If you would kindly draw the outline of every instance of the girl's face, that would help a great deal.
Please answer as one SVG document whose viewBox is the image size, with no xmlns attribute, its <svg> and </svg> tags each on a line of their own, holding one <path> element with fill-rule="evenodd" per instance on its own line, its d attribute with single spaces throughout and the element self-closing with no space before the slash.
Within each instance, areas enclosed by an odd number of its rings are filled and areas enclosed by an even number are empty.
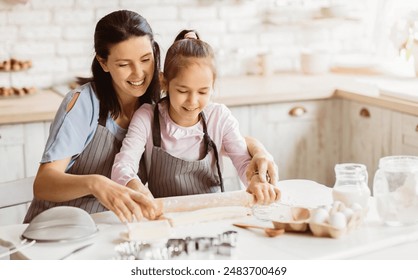
<svg viewBox="0 0 418 280">
<path fill-rule="evenodd" d="M 179 72 L 177 76 L 169 82 L 167 91 L 170 99 L 169 114 L 172 120 L 178 125 L 186 127 L 196 124 L 199 120 L 199 114 L 209 102 L 213 87 L 213 73 L 211 67 L 205 63 L 200 63 L 197 59 L 196 62 L 192 63 L 188 66 Z"/>
<path fill-rule="evenodd" d="M 112 78 L 112 82 L 117 94 L 120 98 L 133 97 L 140 97 L 145 93 L 152 80 L 154 71 L 154 57 L 151 42 L 148 36 L 135 36 L 116 44 L 110 47 L 109 54 L 107 60 L 97 57 L 104 71 L 109 72 Z"/>
</svg>

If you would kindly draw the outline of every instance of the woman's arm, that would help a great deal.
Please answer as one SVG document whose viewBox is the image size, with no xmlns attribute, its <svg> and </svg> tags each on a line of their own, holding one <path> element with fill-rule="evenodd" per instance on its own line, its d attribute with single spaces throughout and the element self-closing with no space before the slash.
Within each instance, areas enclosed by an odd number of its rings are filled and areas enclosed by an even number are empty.
<svg viewBox="0 0 418 280">
<path fill-rule="evenodd" d="M 267 151 L 261 142 L 256 139 L 252 137 L 246 136 L 245 139 L 247 144 L 248 150 L 252 158 L 247 170 L 246 174 L 248 182 L 251 182 L 253 176 L 257 175 L 260 182 L 269 182 L 274 185 L 276 185 L 279 178 L 278 172 L 278 168 L 274 161 L 272 156 Z"/>
<path fill-rule="evenodd" d="M 115 213 L 122 222 L 132 221 L 134 216 L 138 221 L 144 216 L 139 205 L 144 205 L 151 209 L 155 209 L 154 202 L 146 195 L 142 193 L 123 186 L 102 175 L 93 174 L 87 175 L 77 175 L 64 173 L 71 158 L 66 159 L 41 164 L 35 179 L 34 186 L 34 194 L 36 198 L 56 202 L 66 201 L 78 198 L 87 195 L 92 195 L 98 199 L 105 207 Z"/>
</svg>

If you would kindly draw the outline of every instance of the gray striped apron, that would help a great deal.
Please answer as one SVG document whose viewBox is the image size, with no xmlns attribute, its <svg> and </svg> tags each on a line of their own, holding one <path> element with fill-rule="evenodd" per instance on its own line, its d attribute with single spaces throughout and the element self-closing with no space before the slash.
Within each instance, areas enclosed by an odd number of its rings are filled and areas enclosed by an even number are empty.
<svg viewBox="0 0 418 280">
<path fill-rule="evenodd" d="M 188 161 L 177 158 L 164 151 L 161 147 L 161 133 L 160 126 L 158 104 L 154 109 L 154 119 L 152 132 L 153 134 L 153 145 L 150 169 L 148 179 L 148 187 L 155 198 L 162 197 L 199 194 L 205 193 L 224 192 L 222 176 L 219 164 L 219 158 L 215 143 L 212 141 L 207 132 L 207 126 L 205 116 L 203 112 L 200 113 L 200 119 L 203 125 L 205 148 L 205 154 L 202 159 L 195 161 Z M 215 161 L 217 172 L 214 172 L 212 166 L 214 166 L 213 161 Z"/>
<path fill-rule="evenodd" d="M 100 174 L 110 178 L 111 174 L 111 170 L 114 160 L 115 155 L 120 151 L 121 143 L 106 127 L 106 119 L 101 117 L 99 120 L 97 128 L 93 138 L 84 150 L 77 158 L 72 166 L 66 173 L 79 175 L 94 174 Z M 88 195 L 73 200 L 62 202 L 54 202 L 42 200 L 34 198 L 29 208 L 24 220 L 24 223 L 28 223 L 38 214 L 50 208 L 58 206 L 72 206 L 81 208 L 85 210 L 89 213 L 94 213 L 108 210 L 92 195 Z"/>
</svg>

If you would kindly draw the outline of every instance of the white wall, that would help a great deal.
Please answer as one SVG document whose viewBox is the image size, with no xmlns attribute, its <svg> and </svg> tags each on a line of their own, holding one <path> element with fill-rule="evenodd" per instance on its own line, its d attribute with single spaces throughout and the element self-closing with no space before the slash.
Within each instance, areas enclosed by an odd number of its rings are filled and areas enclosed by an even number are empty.
<svg viewBox="0 0 418 280">
<path fill-rule="evenodd" d="M 219 71 L 221 75 L 236 75 L 259 71 L 252 66 L 257 54 L 267 52 L 274 71 L 294 71 L 299 69 L 299 55 L 301 50 L 307 48 L 323 49 L 336 53 L 345 53 L 356 52 L 377 54 L 382 51 L 382 37 L 385 43 L 387 28 L 374 24 L 377 19 L 381 20 L 382 14 L 376 11 L 386 11 L 391 0 L 355 0 L 347 1 L 325 0 L 156 0 L 30 0 L 25 4 L 12 3 L 24 0 L 0 0 L 0 61 L 13 57 L 22 60 L 29 59 L 33 61 L 33 66 L 28 72 L 0 73 L 0 86 L 34 86 L 41 88 L 70 81 L 77 75 L 89 75 L 91 62 L 93 55 L 93 34 L 95 23 L 105 14 L 118 9 L 130 9 L 138 12 L 147 18 L 153 29 L 164 53 L 178 32 L 184 28 L 193 28 L 198 30 L 202 38 L 211 43 L 217 52 L 221 67 Z M 344 18 L 321 19 L 320 8 L 331 4 L 345 4 L 348 12 Z"/>
</svg>

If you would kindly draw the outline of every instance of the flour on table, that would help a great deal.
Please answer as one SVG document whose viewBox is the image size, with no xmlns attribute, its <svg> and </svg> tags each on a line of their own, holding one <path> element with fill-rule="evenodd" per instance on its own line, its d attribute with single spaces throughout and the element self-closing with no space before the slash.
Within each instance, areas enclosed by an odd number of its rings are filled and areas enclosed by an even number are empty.
<svg viewBox="0 0 418 280">
<path fill-rule="evenodd" d="M 251 215 L 251 208 L 239 206 L 227 206 L 223 207 L 214 207 L 185 212 L 180 212 L 164 213 L 163 218 L 167 219 L 172 226 L 176 226 L 192 224 L 212 221 L 237 218 L 246 216 Z"/>
</svg>

